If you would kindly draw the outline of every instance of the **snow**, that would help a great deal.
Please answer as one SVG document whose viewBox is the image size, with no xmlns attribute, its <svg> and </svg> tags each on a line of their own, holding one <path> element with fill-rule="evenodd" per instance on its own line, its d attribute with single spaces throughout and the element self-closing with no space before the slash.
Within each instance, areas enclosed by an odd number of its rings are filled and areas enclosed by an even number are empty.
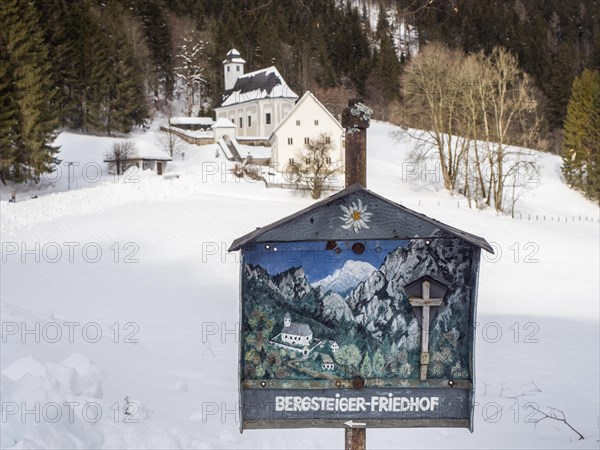
<svg viewBox="0 0 600 450">
<path fill-rule="evenodd" d="M 336 270 L 333 274 L 326 277 L 314 283 L 313 286 L 321 286 L 326 290 L 331 290 L 338 293 L 345 293 L 348 289 L 356 287 L 359 283 L 368 279 L 372 273 L 378 270 L 368 262 L 348 260 L 341 269 Z"/>
<path fill-rule="evenodd" d="M 212 128 L 236 128 L 236 125 L 234 124 L 228 119 L 222 117 L 217 119 L 215 123 L 213 124 Z"/>
<path fill-rule="evenodd" d="M 236 148 L 242 157 L 250 156 L 253 158 L 269 158 L 272 156 L 271 147 L 265 146 L 258 146 L 239 144 L 240 140 L 236 140 Z"/>
<path fill-rule="evenodd" d="M 213 126 L 213 119 L 210 117 L 171 117 L 169 120 L 170 124 L 175 125 L 194 125 Z"/>
<path fill-rule="evenodd" d="M 165 174 L 179 174 L 179 178 L 161 177 L 150 171 L 131 173 L 117 179 L 105 173 L 94 182 L 84 178 L 82 167 L 105 167 L 102 161 L 116 139 L 63 133 L 58 137 L 63 161 L 77 162 L 69 184 L 66 170 L 41 186 L 19 187 L 16 204 L 7 202 L 11 189 L 2 186 L 0 203 L 2 351 L 0 357 L 3 415 L 1 448 L 342 448 L 342 429 L 237 431 L 238 346 L 236 335 L 239 307 L 239 255 L 225 252 L 235 238 L 313 204 L 311 198 L 283 189 L 266 189 L 263 182 L 233 178 L 224 157 L 215 158 L 216 146 L 185 146 L 185 160 L 176 157 Z M 468 209 L 466 200 L 426 183 L 405 178 L 407 157 L 417 142 L 406 135 L 399 141 L 389 135 L 398 128 L 374 121 L 368 131 L 369 189 L 428 216 L 483 237 L 495 246 L 496 255 L 483 254 L 479 287 L 477 344 L 475 433 L 460 429 L 368 429 L 368 448 L 598 448 L 600 358 L 599 354 L 600 242 L 598 206 L 565 186 L 560 177 L 560 157 L 545 154 L 539 155 L 540 179 L 517 206 L 516 219 L 487 210 Z M 586 437 L 582 441 L 563 423 L 545 420 L 534 426 L 529 401 L 546 411 L 548 406 L 563 410 L 570 423 Z M 156 141 L 155 131 L 129 136 L 137 144 Z"/>
</svg>

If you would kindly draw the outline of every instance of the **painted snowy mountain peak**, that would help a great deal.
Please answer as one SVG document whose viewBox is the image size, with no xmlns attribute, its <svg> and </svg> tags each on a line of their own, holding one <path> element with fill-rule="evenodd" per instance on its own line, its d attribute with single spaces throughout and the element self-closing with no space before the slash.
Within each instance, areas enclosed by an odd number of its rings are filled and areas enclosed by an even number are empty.
<svg viewBox="0 0 600 450">
<path fill-rule="evenodd" d="M 334 273 L 312 284 L 314 287 L 321 286 L 325 291 L 329 290 L 344 295 L 351 291 L 360 283 L 365 281 L 377 270 L 374 266 L 367 262 L 348 260 L 341 269 L 336 270 Z"/>
</svg>

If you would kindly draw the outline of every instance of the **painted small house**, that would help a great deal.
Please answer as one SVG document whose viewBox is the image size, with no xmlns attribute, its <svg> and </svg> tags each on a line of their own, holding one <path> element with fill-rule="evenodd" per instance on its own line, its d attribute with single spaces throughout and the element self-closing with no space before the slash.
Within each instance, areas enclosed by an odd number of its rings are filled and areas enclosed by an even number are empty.
<svg viewBox="0 0 600 450">
<path fill-rule="evenodd" d="M 256 229 L 234 241 L 229 251 L 241 250 L 241 321 L 240 330 L 241 428 L 258 428 L 315 426 L 316 421 L 331 427 L 343 427 L 344 420 L 361 419 L 369 426 L 465 427 L 473 430 L 475 358 L 474 347 L 479 266 L 481 250 L 494 251 L 485 239 L 437 221 L 355 184 L 292 215 Z M 369 402 L 373 396 L 394 397 L 394 408 L 376 414 L 366 410 L 360 417 L 336 410 L 336 420 L 329 420 L 331 412 L 299 411 L 288 409 L 281 399 L 290 397 L 346 398 L 360 396 Z M 401 407 L 411 397 L 422 397 L 421 411 Z M 280 405 L 280 409 L 257 410 L 251 406 L 259 404 Z M 320 363 L 309 357 L 311 349 L 321 355 Z M 292 323 L 292 317 L 302 317 L 302 324 Z M 284 320 L 283 329 L 276 325 L 282 316 Z M 304 346 L 300 358 L 297 343 Z"/>
<path fill-rule="evenodd" d="M 335 365 L 333 360 L 330 355 L 323 353 L 320 355 L 321 359 L 321 365 L 323 370 L 327 371 L 331 371 L 335 369 Z"/>
</svg>

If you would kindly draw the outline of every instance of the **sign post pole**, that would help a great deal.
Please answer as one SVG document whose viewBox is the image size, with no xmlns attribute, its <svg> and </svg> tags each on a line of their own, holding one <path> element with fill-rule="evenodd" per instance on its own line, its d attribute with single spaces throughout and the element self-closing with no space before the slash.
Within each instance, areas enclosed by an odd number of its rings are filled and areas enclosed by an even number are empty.
<svg viewBox="0 0 600 450">
<path fill-rule="evenodd" d="M 367 188 L 367 146 L 367 129 L 369 126 L 370 118 L 372 111 L 367 107 L 358 99 L 349 99 L 348 106 L 342 113 L 342 125 L 345 129 L 345 186 L 346 188 L 353 184 L 358 183 Z M 345 430 L 345 450 L 366 450 L 366 426 L 356 427 L 349 421 Z"/>
</svg>

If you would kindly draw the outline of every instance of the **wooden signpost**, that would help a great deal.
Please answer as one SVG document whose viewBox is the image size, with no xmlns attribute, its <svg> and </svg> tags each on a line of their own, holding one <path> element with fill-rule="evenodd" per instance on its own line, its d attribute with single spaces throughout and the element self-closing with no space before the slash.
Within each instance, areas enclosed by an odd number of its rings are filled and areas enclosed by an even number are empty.
<svg viewBox="0 0 600 450">
<path fill-rule="evenodd" d="M 286 218 L 257 229 L 233 242 L 229 251 L 241 250 L 240 353 L 240 429 L 329 427 L 346 429 L 346 449 L 360 449 L 366 446 L 365 429 L 379 427 L 473 427 L 475 317 L 480 250 L 493 251 L 484 239 L 449 226 L 410 210 L 368 190 L 359 184 L 352 184 L 342 191 Z M 345 114 L 347 154 L 366 167 L 365 148 L 353 149 L 354 144 L 366 147 L 367 108 L 354 100 Z"/>
</svg>

